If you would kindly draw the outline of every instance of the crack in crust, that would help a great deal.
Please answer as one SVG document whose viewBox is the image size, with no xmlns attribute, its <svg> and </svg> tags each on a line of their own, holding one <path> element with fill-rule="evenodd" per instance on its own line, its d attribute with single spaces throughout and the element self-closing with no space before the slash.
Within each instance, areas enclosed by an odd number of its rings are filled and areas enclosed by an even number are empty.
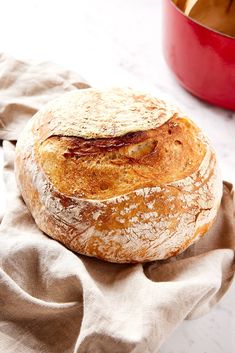
<svg viewBox="0 0 235 353">
<path fill-rule="evenodd" d="M 163 185 L 172 181 L 183 179 L 198 169 L 206 153 L 206 146 L 203 140 L 198 139 L 199 130 L 191 121 L 174 116 L 158 128 L 145 131 L 139 131 L 112 138 L 88 139 L 76 137 L 52 136 L 35 148 L 36 158 L 50 181 L 62 194 L 91 199 L 104 199 L 123 194 L 144 187 L 153 187 L 157 185 Z"/>
</svg>

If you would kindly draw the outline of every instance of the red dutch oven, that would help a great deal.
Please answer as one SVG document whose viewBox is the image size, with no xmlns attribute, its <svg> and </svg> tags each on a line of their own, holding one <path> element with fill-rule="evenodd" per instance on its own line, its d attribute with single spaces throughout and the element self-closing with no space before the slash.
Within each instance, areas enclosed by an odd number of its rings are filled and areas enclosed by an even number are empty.
<svg viewBox="0 0 235 353">
<path fill-rule="evenodd" d="M 203 26 L 188 17 L 170 0 L 163 0 L 163 36 L 164 54 L 167 62 L 181 84 L 189 91 L 193 94 L 204 100 L 227 109 L 235 110 L 235 38 L 219 33 Z"/>
</svg>

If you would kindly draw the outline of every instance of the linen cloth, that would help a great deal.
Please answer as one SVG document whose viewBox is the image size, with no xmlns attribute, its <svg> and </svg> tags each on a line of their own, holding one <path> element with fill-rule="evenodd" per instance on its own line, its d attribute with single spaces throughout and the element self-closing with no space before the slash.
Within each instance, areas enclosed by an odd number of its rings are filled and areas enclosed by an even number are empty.
<svg viewBox="0 0 235 353">
<path fill-rule="evenodd" d="M 0 137 L 3 141 L 4 155 L 4 177 L 7 194 L 7 205 L 5 214 L 0 225 L 0 353 L 152 353 L 156 351 L 175 327 L 185 319 L 197 318 L 206 313 L 217 303 L 228 289 L 233 279 L 235 267 L 234 259 L 235 241 L 235 216 L 232 185 L 225 182 L 222 202 L 216 222 L 206 236 L 178 257 L 165 261 L 157 261 L 146 264 L 114 264 L 75 254 L 56 241 L 48 237 L 37 228 L 17 189 L 14 173 L 14 163 L 15 141 L 26 122 L 44 103 L 66 91 L 87 87 L 86 82 L 77 74 L 61 68 L 51 63 L 41 63 L 23 62 L 2 54 L 0 58 Z"/>
</svg>

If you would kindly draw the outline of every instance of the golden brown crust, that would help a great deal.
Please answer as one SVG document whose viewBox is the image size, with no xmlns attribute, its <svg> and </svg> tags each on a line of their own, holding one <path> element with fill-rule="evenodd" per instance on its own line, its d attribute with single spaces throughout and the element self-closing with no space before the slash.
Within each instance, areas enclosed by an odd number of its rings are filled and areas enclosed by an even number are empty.
<svg viewBox="0 0 235 353">
<path fill-rule="evenodd" d="M 181 252 L 206 232 L 215 218 L 222 192 L 222 185 L 214 152 L 201 132 L 191 121 L 157 100 L 131 90 L 107 91 L 86 90 L 84 94 L 79 91 L 51 104 L 38 113 L 27 126 L 17 144 L 16 161 L 16 176 L 24 199 L 40 229 L 76 252 L 114 262 L 141 262 L 167 258 Z M 91 127 L 80 128 L 84 121 L 84 117 L 76 118 L 77 130 L 73 123 L 74 115 L 70 113 L 79 112 L 78 106 L 82 103 L 81 116 L 84 112 L 84 101 L 97 105 L 96 96 L 99 101 L 99 109 L 95 117 L 95 107 L 90 108 L 93 122 Z M 139 110 L 135 110 L 135 114 L 128 115 L 132 102 L 137 100 Z M 124 124 L 125 102 L 128 102 L 126 115 L 130 118 L 130 129 Z M 111 123 L 117 133 L 110 136 L 110 112 L 112 112 Z M 148 120 L 147 128 L 143 128 L 143 108 Z M 106 119 L 101 115 L 102 98 L 105 103 L 103 109 L 106 115 Z M 65 111 L 64 101 L 70 102 Z M 121 108 L 123 117 L 117 118 Z M 147 111 L 155 114 L 148 117 Z M 118 103 L 114 110 L 113 102 Z M 105 131 L 104 122 L 108 125 Z M 108 134 L 104 138 L 104 131 Z"/>
<path fill-rule="evenodd" d="M 136 132 L 113 138 L 93 139 L 85 139 L 76 137 L 52 136 L 36 147 L 35 155 L 45 174 L 58 191 L 68 196 L 83 197 L 89 199 L 104 199 L 127 193 L 139 188 L 156 186 L 182 179 L 197 171 L 206 153 L 205 143 L 197 137 L 200 131 L 190 120 L 173 117 L 157 129 Z"/>
</svg>

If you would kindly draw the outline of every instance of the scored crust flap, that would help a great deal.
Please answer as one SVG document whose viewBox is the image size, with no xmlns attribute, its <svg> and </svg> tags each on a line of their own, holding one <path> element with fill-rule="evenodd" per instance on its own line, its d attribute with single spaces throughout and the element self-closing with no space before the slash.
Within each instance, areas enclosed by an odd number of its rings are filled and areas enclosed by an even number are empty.
<svg viewBox="0 0 235 353">
<path fill-rule="evenodd" d="M 50 102 L 35 115 L 37 123 L 33 133 L 42 141 L 53 135 L 72 136 L 88 139 L 97 138 L 110 138 L 124 135 L 132 132 L 148 130 L 160 126 L 177 113 L 176 108 L 152 96 L 131 89 L 117 88 L 100 91 L 89 87 L 89 89 L 70 92 L 57 99 Z"/>
</svg>

